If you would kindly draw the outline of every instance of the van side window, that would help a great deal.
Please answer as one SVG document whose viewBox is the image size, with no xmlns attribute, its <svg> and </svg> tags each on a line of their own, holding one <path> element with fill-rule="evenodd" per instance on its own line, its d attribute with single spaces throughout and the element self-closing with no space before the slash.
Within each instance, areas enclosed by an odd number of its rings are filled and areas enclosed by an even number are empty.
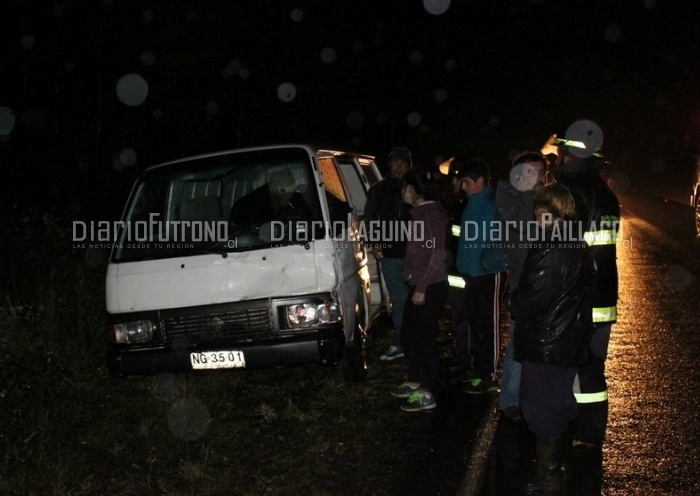
<svg viewBox="0 0 700 496">
<path fill-rule="evenodd" d="M 338 163 L 343 176 L 347 184 L 350 202 L 358 216 L 363 217 L 367 192 L 366 178 L 362 177 L 355 165 L 352 158 L 348 160 L 347 158 L 343 159 L 341 158 Z"/>
<path fill-rule="evenodd" d="M 348 213 L 352 211 L 352 206 L 348 203 L 348 199 L 339 173 L 334 158 L 319 158 L 319 169 L 323 178 L 323 184 L 328 205 L 330 217 L 330 221 L 346 221 Z"/>
</svg>

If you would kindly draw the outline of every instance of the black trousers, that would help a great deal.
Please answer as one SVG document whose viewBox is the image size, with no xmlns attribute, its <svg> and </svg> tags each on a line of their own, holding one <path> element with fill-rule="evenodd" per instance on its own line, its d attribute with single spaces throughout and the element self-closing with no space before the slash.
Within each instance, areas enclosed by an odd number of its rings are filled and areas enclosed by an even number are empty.
<svg viewBox="0 0 700 496">
<path fill-rule="evenodd" d="M 520 398 L 520 404 L 523 417 L 532 432 L 539 436 L 561 436 L 578 416 L 577 402 L 573 392 L 573 384 L 577 371 L 577 367 L 563 367 L 523 361 L 521 371 Z"/>
<path fill-rule="evenodd" d="M 424 305 L 414 305 L 411 300 L 416 286 L 410 286 L 404 309 L 401 340 L 408 371 L 408 381 L 420 383 L 423 388 L 433 391 L 436 386 L 439 373 L 439 356 L 437 346 L 437 334 L 439 326 L 439 317 L 441 308 L 446 301 L 449 287 L 447 281 L 442 281 L 428 286 L 426 293 L 426 300 Z"/>
<path fill-rule="evenodd" d="M 451 286 L 448 295 L 456 339 L 456 359 L 471 369 L 472 363 L 471 346 L 470 329 L 468 317 L 466 310 L 466 304 L 465 289 Z"/>
<path fill-rule="evenodd" d="M 504 273 L 495 273 L 486 275 L 468 278 L 468 283 L 465 290 L 466 306 L 466 312 L 470 327 L 471 352 L 473 360 L 473 365 L 476 371 L 482 379 L 494 379 L 500 354 L 500 305 L 503 294 Z"/>
<path fill-rule="evenodd" d="M 574 437 L 584 442 L 594 444 L 603 442 L 606 432 L 608 416 L 608 394 L 605 370 L 605 365 L 612 324 L 598 324 L 592 337 L 590 349 L 592 358 L 590 362 L 579 367 L 577 375 L 578 379 L 575 391 L 579 409 L 579 415 L 575 423 L 574 432 Z"/>
</svg>

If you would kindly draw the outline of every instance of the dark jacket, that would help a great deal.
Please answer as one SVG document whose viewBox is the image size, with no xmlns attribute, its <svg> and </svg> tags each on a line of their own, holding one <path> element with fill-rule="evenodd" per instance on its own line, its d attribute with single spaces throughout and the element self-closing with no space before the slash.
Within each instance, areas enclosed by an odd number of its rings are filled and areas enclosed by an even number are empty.
<svg viewBox="0 0 700 496">
<path fill-rule="evenodd" d="M 609 319 L 596 319 L 598 323 L 613 323 L 616 319 L 616 310 L 618 295 L 618 272 L 616 262 L 616 245 L 614 239 L 606 241 L 607 234 L 611 232 L 616 235 L 619 229 L 620 213 L 619 202 L 616 196 L 602 179 L 600 173 L 601 160 L 594 156 L 564 163 L 553 170 L 553 177 L 570 189 L 576 203 L 577 216 L 583 223 L 583 231 L 595 238 L 588 243 L 591 245 L 596 266 L 596 273 L 593 281 L 592 306 L 596 309 L 614 309 Z M 605 315 L 607 311 L 603 310 L 601 314 Z"/>
<path fill-rule="evenodd" d="M 411 212 L 412 239 L 408 242 L 407 246 L 403 276 L 405 281 L 411 286 L 415 286 L 417 292 L 425 293 L 429 285 L 447 280 L 447 258 L 446 239 L 447 226 L 449 222 L 449 215 L 439 202 L 428 202 L 414 208 Z"/>
<path fill-rule="evenodd" d="M 542 241 L 534 242 L 525 261 L 523 272 L 518 285 L 511 294 L 511 313 L 516 325 L 514 348 L 516 360 L 570 367 L 584 364 L 592 331 L 590 297 L 590 287 L 593 270 L 593 264 L 590 248 L 582 241 L 568 241 L 556 235 L 556 229 L 552 226 L 543 232 Z"/>
<path fill-rule="evenodd" d="M 528 223 L 534 222 L 533 205 L 535 190 L 519 191 L 508 181 L 499 181 L 496 193 L 496 199 L 497 219 L 501 222 L 502 228 L 504 248 L 510 288 L 514 289 L 518 284 L 528 252 L 527 243 L 527 227 Z"/>
<path fill-rule="evenodd" d="M 405 232 L 410 216 L 411 206 L 402 202 L 401 183 L 393 178 L 387 177 L 369 189 L 364 213 L 366 221 L 379 221 L 384 223 L 380 232 L 388 236 L 377 243 L 385 258 L 405 258 L 406 240 L 396 234 L 400 231 Z"/>
<path fill-rule="evenodd" d="M 502 272 L 506 271 L 506 264 L 502 246 L 503 244 L 497 229 L 499 225 L 496 218 L 495 195 L 490 185 L 486 185 L 482 191 L 470 197 L 462 215 L 460 241 L 457 254 L 456 261 L 460 273 L 468 277 L 475 277 Z M 495 229 L 498 239 L 491 239 Z"/>
</svg>

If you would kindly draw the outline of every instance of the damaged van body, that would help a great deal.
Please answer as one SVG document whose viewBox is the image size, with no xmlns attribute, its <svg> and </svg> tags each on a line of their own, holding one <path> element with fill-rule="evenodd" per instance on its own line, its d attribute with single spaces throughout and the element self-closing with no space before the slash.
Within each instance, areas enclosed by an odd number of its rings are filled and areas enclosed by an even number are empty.
<svg viewBox="0 0 700 496">
<path fill-rule="evenodd" d="M 301 144 L 291 144 L 242 149 L 191 157 L 148 168 L 134 185 L 116 236 L 106 277 L 106 300 L 110 346 L 107 356 L 108 370 L 115 376 L 182 371 L 346 363 L 349 376 L 361 381 L 367 373 L 365 338 L 373 314 L 385 307 L 385 296 L 374 260 L 368 256 L 360 231 L 367 189 L 381 178 L 372 156 Z"/>
</svg>

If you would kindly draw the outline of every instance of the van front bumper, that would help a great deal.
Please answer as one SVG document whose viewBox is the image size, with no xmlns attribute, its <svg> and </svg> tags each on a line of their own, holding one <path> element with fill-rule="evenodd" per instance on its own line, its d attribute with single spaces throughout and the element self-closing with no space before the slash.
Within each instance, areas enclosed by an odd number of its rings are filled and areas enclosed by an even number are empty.
<svg viewBox="0 0 700 496">
<path fill-rule="evenodd" d="M 267 342 L 245 344 L 237 343 L 229 345 L 221 344 L 215 347 L 179 349 L 141 349 L 137 350 L 121 349 L 111 349 L 106 356 L 106 365 L 111 375 L 116 376 L 139 375 L 150 375 L 163 372 L 179 372 L 198 371 L 192 367 L 190 355 L 194 353 L 237 350 L 243 352 L 245 359 L 245 368 L 249 369 L 317 364 L 336 364 L 343 356 L 345 345 L 345 337 L 343 333 L 342 324 L 338 324 L 306 334 Z"/>
</svg>

